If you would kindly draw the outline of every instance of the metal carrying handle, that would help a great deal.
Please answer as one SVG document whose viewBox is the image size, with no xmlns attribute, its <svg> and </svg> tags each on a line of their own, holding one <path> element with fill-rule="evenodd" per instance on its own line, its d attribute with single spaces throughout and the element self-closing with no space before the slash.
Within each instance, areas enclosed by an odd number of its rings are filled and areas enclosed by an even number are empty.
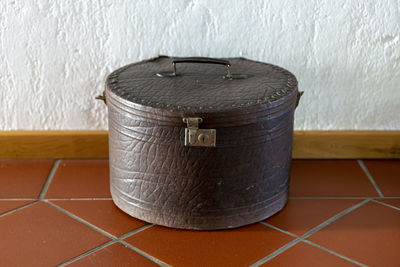
<svg viewBox="0 0 400 267">
<path fill-rule="evenodd" d="M 173 58 L 172 63 L 173 67 L 173 71 L 171 72 L 160 72 L 156 74 L 159 77 L 174 77 L 178 75 L 176 69 L 176 64 L 179 63 L 193 63 L 210 64 L 225 65 L 227 68 L 227 72 L 225 76 L 223 76 L 224 78 L 231 79 L 243 79 L 248 77 L 247 75 L 239 74 L 231 74 L 230 70 L 231 64 L 228 60 L 218 59 L 214 58 L 200 57 L 187 57 L 183 58 Z"/>
<path fill-rule="evenodd" d="M 226 77 L 231 78 L 230 67 L 231 65 L 229 61 L 227 60 L 217 59 L 213 58 L 199 57 L 188 57 L 184 58 L 174 58 L 172 62 L 173 66 L 173 76 L 175 76 L 177 75 L 176 70 L 176 64 L 179 63 L 195 63 L 210 64 L 225 65 L 227 68 L 227 72 Z"/>
</svg>

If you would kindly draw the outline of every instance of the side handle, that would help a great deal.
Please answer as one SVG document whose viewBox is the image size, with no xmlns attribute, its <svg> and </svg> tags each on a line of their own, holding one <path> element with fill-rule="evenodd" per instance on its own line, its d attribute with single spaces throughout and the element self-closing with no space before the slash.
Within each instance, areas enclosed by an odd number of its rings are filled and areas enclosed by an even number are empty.
<svg viewBox="0 0 400 267">
<path fill-rule="evenodd" d="M 298 94 L 296 104 L 296 109 L 299 104 L 300 99 L 301 97 L 304 93 L 304 91 L 299 91 Z"/>
</svg>

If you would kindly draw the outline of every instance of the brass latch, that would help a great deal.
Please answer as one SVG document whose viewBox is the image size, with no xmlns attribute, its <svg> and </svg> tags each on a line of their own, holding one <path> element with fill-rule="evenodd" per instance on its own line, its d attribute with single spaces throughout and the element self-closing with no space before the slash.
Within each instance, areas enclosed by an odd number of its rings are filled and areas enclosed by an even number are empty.
<svg viewBox="0 0 400 267">
<path fill-rule="evenodd" d="M 215 147 L 216 145 L 216 130 L 214 129 L 199 129 L 199 123 L 202 123 L 202 118 L 198 118 L 197 117 L 193 118 L 183 118 L 183 122 L 187 124 L 187 128 L 185 128 L 185 146 L 189 146 L 210 147 Z"/>
</svg>

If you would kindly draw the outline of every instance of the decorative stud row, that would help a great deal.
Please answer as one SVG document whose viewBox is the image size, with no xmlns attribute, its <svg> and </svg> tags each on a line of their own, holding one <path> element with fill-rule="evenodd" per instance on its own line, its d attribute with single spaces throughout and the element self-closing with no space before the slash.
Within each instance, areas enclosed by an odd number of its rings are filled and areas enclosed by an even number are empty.
<svg viewBox="0 0 400 267">
<path fill-rule="evenodd" d="M 142 105 L 161 108 L 165 108 L 173 110 L 207 110 L 222 108 L 226 108 L 227 105 L 212 106 L 204 107 L 195 107 L 165 104 L 159 102 L 147 101 L 143 99 L 139 99 L 136 97 L 129 97 L 130 95 L 124 87 L 118 86 L 118 78 L 120 73 L 134 65 L 135 63 L 123 67 L 117 70 L 110 74 L 107 80 L 107 84 L 111 90 L 115 92 L 118 96 L 122 98 Z M 273 70 L 277 73 L 283 74 L 287 79 L 285 86 L 281 89 L 266 97 L 254 101 L 250 101 L 246 103 L 236 104 L 231 104 L 231 108 L 250 106 L 256 104 L 266 104 L 277 100 L 287 95 L 294 90 L 297 89 L 297 82 L 294 78 L 292 74 L 286 70 L 274 65 L 270 65 Z"/>
</svg>

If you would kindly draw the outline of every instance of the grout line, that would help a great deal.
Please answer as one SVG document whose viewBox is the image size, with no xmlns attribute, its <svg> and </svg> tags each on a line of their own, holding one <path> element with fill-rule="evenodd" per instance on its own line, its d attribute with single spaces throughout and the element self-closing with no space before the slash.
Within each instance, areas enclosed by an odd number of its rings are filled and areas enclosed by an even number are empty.
<svg viewBox="0 0 400 267">
<path fill-rule="evenodd" d="M 46 181 L 39 196 L 39 199 L 43 199 L 45 195 L 47 192 L 48 188 L 54 177 L 54 175 L 59 166 L 60 160 L 56 159 L 54 163 Z"/>
<path fill-rule="evenodd" d="M 0 199 L 0 201 L 26 201 L 28 200 L 35 201 L 38 199 L 36 198 L 4 198 Z"/>
<path fill-rule="evenodd" d="M 148 259 L 162 266 L 170 266 L 157 259 L 143 251 L 129 244 L 122 240 L 121 239 L 122 237 L 125 238 L 147 229 L 148 228 L 152 226 L 153 226 L 153 224 L 149 224 L 134 230 L 121 236 L 119 238 L 113 235 L 112 235 L 98 227 L 75 215 L 53 203 L 52 203 L 47 200 L 41 200 L 44 202 L 70 217 L 82 223 L 87 226 L 112 239 L 111 241 L 118 242 L 133 250 Z M 88 251 L 85 255 L 81 255 L 77 257 L 81 257 L 81 258 L 88 255 L 97 250 L 93 250 L 89 253 Z M 76 258 L 70 260 L 71 262 L 77 260 Z"/>
<path fill-rule="evenodd" d="M 156 263 L 161 266 L 165 267 L 169 266 L 171 266 L 167 264 L 156 258 L 155 258 L 149 254 L 135 247 L 123 240 L 119 240 L 118 242 L 129 248 L 137 253 L 150 260 Z"/>
<path fill-rule="evenodd" d="M 356 197 L 352 197 L 348 196 L 350 197 L 289 197 L 289 199 L 312 199 L 310 200 L 314 199 L 318 200 L 319 199 L 364 199 L 373 197 L 371 196 L 364 196 Z"/>
<path fill-rule="evenodd" d="M 109 241 L 82 254 L 67 261 L 61 264 L 57 265 L 57 267 L 61 267 L 69 265 L 69 264 L 74 262 L 87 256 L 97 251 L 113 244 L 117 242 L 116 240 L 111 240 Z"/>
<path fill-rule="evenodd" d="M 339 219 L 372 200 L 372 198 L 367 198 L 369 199 L 365 199 L 359 203 L 358 203 L 334 216 L 317 226 L 312 229 L 303 235 L 290 242 L 276 250 L 260 260 L 251 265 L 252 266 L 258 266 L 264 263 L 277 256 L 291 247 L 297 244 L 298 242 L 303 241 L 310 236 L 315 233 Z M 277 227 L 270 225 L 267 223 L 261 223 L 263 224 L 277 230 L 279 230 L 284 233 L 287 231 L 280 229 Z"/>
<path fill-rule="evenodd" d="M 136 248 L 131 245 L 126 245 L 128 244 L 124 241 L 122 239 L 147 229 L 152 226 L 154 225 L 152 224 L 148 224 L 146 225 L 136 229 L 110 241 L 95 248 L 80 255 L 65 262 L 58 266 L 66 266 L 66 265 L 76 261 L 90 255 L 91 254 L 103 248 L 116 243 L 119 243 L 141 255 L 146 258 L 162 266 L 169 266 L 164 264 L 164 263 L 142 251 L 141 250 Z"/>
<path fill-rule="evenodd" d="M 64 200 L 112 200 L 112 198 L 47 198 L 45 199 L 51 201 L 55 200 L 53 201 Z"/>
<path fill-rule="evenodd" d="M 377 184 L 368 170 L 366 166 L 362 160 L 357 160 L 357 161 L 364 172 L 367 176 L 370 181 L 374 187 L 375 189 L 378 193 L 380 197 L 384 197 L 384 196 L 382 192 Z"/>
<path fill-rule="evenodd" d="M 387 203 L 381 202 L 378 200 L 375 199 L 373 200 L 372 201 L 385 206 L 392 208 L 396 210 L 400 211 L 400 208 L 397 207 Z"/>
<path fill-rule="evenodd" d="M 324 247 L 312 242 L 308 240 L 302 240 L 302 242 L 303 242 L 318 248 L 324 251 L 334 255 L 338 257 L 353 263 L 360 266 L 365 267 L 367 267 L 367 265 L 365 265 L 352 259 L 338 253 L 328 249 Z"/>
<path fill-rule="evenodd" d="M 365 204 L 371 200 L 371 198 L 367 199 L 365 199 L 365 200 L 357 204 L 356 204 L 349 208 L 341 212 L 334 216 L 317 226 L 312 229 L 300 237 L 303 239 L 305 239 L 309 237 L 313 234 L 324 228 L 332 223 L 337 220 L 348 214 L 358 208 Z"/>
<path fill-rule="evenodd" d="M 372 198 L 389 199 L 400 199 L 400 196 L 386 196 L 381 197 L 373 196 L 365 196 L 363 197 L 289 197 L 289 199 L 316 199 L 314 200 L 323 199 L 339 199 L 337 200 L 344 199 L 365 199 Z"/>
<path fill-rule="evenodd" d="M 112 235 L 98 227 L 75 215 L 64 209 L 55 204 L 50 202 L 46 200 L 44 200 L 44 202 L 60 211 L 61 212 L 78 221 L 91 228 L 108 237 L 113 240 L 115 240 L 118 238 L 113 235 Z"/>
<path fill-rule="evenodd" d="M 297 238 L 295 239 L 281 247 L 268 255 L 260 260 L 249 266 L 252 267 L 256 267 L 261 265 L 268 261 L 277 256 L 288 249 L 292 247 L 301 241 L 301 238 Z"/>
<path fill-rule="evenodd" d="M 169 265 L 139 249 L 130 244 L 123 240 L 124 239 L 138 233 L 147 229 L 155 225 L 153 224 L 148 224 L 146 225 L 141 227 L 134 230 L 123 235 L 118 238 L 118 242 L 132 250 L 146 258 L 156 263 L 161 266 L 169 266 Z"/>
<path fill-rule="evenodd" d="M 35 201 L 28 203 L 22 206 L 20 206 L 11 210 L 5 212 L 0 214 L 0 218 L 4 216 L 8 215 L 17 211 L 28 207 L 38 202 L 36 199 Z"/>
<path fill-rule="evenodd" d="M 155 225 L 153 224 L 147 224 L 147 225 L 140 227 L 130 232 L 126 233 L 123 235 L 117 238 L 120 240 L 122 240 L 128 237 L 145 230 Z"/>
<path fill-rule="evenodd" d="M 296 238 L 298 238 L 300 237 L 296 235 L 285 230 L 279 228 L 268 223 L 261 221 L 262 222 L 258 222 L 260 223 L 271 228 L 286 234 Z"/>
</svg>

